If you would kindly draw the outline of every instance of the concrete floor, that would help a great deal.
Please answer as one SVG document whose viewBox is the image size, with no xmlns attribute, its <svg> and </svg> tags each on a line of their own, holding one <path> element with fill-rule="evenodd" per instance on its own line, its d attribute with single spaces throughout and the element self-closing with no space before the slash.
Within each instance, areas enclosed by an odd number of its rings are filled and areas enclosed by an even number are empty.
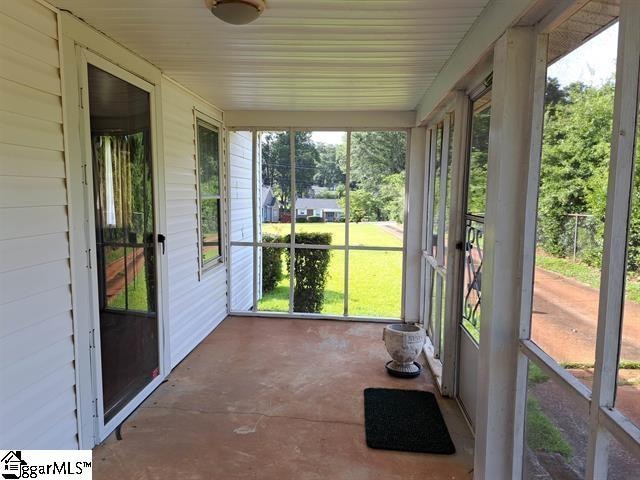
<svg viewBox="0 0 640 480">
<path fill-rule="evenodd" d="M 387 387 L 435 391 L 429 373 L 412 380 L 393 379 L 387 375 L 384 366 L 387 356 L 381 337 L 382 325 L 328 321 L 229 317 L 171 373 L 168 380 L 123 424 L 121 442 L 112 435 L 94 451 L 94 479 L 379 479 L 471 479 L 473 439 L 454 401 L 438 398 L 440 405 L 458 453 L 446 456 L 375 450 L 366 447 L 364 431 L 363 389 L 367 387 Z"/>
</svg>

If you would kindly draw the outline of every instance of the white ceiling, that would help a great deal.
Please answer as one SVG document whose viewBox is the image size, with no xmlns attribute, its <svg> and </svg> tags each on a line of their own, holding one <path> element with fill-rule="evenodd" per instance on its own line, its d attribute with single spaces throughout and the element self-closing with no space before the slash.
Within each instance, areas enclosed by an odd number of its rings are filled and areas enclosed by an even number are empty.
<svg viewBox="0 0 640 480">
<path fill-rule="evenodd" d="M 162 69 L 166 74 L 225 110 L 412 110 L 488 2 L 488 0 L 267 0 L 267 9 L 255 23 L 244 26 L 232 26 L 223 23 L 206 10 L 203 0 L 52 0 L 59 7 L 68 10 Z"/>
</svg>

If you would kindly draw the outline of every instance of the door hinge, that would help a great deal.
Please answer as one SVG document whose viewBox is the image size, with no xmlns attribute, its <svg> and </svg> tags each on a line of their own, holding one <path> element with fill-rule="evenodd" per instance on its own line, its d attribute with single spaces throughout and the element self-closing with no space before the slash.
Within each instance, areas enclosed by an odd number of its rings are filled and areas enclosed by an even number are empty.
<svg viewBox="0 0 640 480">
<path fill-rule="evenodd" d="M 80 109 L 84 109 L 83 100 L 83 94 L 84 90 L 83 87 L 80 87 L 79 92 L 79 105 Z"/>
<path fill-rule="evenodd" d="M 86 250 L 87 256 L 87 267 L 88 269 L 92 269 L 91 254 L 91 249 L 87 249 L 89 250 Z"/>
<path fill-rule="evenodd" d="M 87 165 L 85 162 L 82 166 L 82 181 L 85 186 L 88 185 L 87 176 Z"/>
</svg>

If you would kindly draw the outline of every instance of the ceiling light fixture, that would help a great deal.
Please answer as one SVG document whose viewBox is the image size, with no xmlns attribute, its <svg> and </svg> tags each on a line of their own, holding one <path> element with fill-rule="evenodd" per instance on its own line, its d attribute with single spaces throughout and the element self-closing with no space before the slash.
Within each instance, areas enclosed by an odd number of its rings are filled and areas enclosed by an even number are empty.
<svg viewBox="0 0 640 480">
<path fill-rule="evenodd" d="M 205 0 L 205 4 L 210 11 L 217 17 L 227 23 L 235 25 L 242 25 L 250 23 L 257 19 L 261 14 L 265 8 L 265 4 L 264 0 Z"/>
</svg>

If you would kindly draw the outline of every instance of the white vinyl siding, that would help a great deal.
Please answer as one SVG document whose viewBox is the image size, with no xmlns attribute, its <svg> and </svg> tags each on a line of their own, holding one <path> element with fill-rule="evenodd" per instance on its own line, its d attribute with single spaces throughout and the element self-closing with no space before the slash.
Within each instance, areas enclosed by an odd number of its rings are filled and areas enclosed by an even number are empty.
<svg viewBox="0 0 640 480">
<path fill-rule="evenodd" d="M 252 201 L 252 168 L 253 164 L 252 149 L 252 133 L 247 131 L 238 131 L 229 133 L 230 163 L 230 241 L 234 241 L 253 242 Z M 232 247 L 231 256 L 232 270 L 231 301 L 232 311 L 245 311 L 251 309 L 253 302 L 253 247 Z"/>
<path fill-rule="evenodd" d="M 0 386 L 0 448 L 25 449 L 78 449 L 76 408 L 72 305 L 68 234 L 69 230 L 58 45 L 57 18 L 53 11 L 32 0 L 0 2 Z"/>
<path fill-rule="evenodd" d="M 163 79 L 162 86 L 165 172 L 167 224 L 167 241 L 169 297 L 169 336 L 171 368 L 175 366 L 225 318 L 227 313 L 227 284 L 226 265 L 222 264 L 205 272 L 201 276 L 199 266 L 199 248 L 197 208 L 197 191 L 194 106 L 200 111 L 215 119 L 219 119 L 219 113 L 170 81 Z"/>
</svg>

